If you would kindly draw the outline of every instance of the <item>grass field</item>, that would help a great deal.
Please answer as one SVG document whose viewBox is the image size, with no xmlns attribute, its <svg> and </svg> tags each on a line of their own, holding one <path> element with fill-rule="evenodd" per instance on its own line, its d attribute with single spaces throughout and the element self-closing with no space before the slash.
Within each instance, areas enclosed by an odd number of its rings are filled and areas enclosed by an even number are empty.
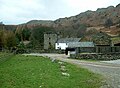
<svg viewBox="0 0 120 88">
<path fill-rule="evenodd" d="M 14 55 L 11 53 L 7 53 L 3 52 L 5 53 L 1 52 L 0 53 L 0 64 L 1 64 L 7 60 L 8 60 Z"/>
<path fill-rule="evenodd" d="M 31 56 L 27 56 L 17 55 L 15 57 L 14 55 L 11 59 L 7 60 L 1 64 L 0 65 L 0 88 L 99 88 L 101 84 L 101 76 L 88 71 L 88 70 L 81 68 L 77 68 L 79 67 L 66 63 L 65 62 L 65 66 L 67 70 L 67 74 L 68 73 L 71 75 L 69 76 L 64 76 L 61 74 L 60 65 L 58 62 L 59 61 L 53 62 L 47 58 Z"/>
</svg>

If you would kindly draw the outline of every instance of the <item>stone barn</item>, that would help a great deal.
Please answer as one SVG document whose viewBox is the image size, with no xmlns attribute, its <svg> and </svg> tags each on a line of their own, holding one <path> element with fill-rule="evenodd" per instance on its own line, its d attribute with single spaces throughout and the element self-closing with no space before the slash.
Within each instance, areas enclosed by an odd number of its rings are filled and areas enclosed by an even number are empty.
<svg viewBox="0 0 120 88">
<path fill-rule="evenodd" d="M 111 42 L 110 38 L 107 34 L 100 32 L 101 33 L 96 33 L 98 34 L 94 35 L 92 39 L 95 44 L 96 50 L 95 49 L 96 53 L 110 53 L 111 51 Z"/>
<path fill-rule="evenodd" d="M 76 54 L 81 53 L 94 53 L 95 51 L 95 47 L 93 42 L 72 42 L 70 43 L 69 43 L 68 47 L 71 48 L 75 48 Z"/>
<path fill-rule="evenodd" d="M 113 39 L 112 40 L 112 52 L 120 52 L 120 37 L 117 38 Z"/>
</svg>

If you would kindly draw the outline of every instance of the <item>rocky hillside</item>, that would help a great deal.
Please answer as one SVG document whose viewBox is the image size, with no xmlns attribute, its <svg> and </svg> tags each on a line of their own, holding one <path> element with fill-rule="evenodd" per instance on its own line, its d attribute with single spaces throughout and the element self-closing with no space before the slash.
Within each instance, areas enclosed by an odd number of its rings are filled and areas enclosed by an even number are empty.
<svg viewBox="0 0 120 88">
<path fill-rule="evenodd" d="M 109 6 L 108 8 L 99 8 L 95 11 L 91 11 L 89 10 L 85 12 L 79 14 L 75 16 L 63 18 L 58 19 L 54 21 L 47 21 L 37 20 L 33 20 L 28 22 L 27 25 L 36 25 L 51 26 L 55 27 L 62 26 L 68 26 L 76 24 L 85 24 L 89 26 L 103 26 L 105 22 L 107 19 L 111 19 L 112 20 L 114 24 L 118 23 L 120 19 L 120 4 L 115 7 L 113 6 Z"/>
<path fill-rule="evenodd" d="M 27 27 L 32 28 L 34 28 L 36 26 L 43 26 L 52 27 L 57 30 L 61 30 L 61 29 L 65 30 L 69 29 L 67 30 L 74 30 L 79 29 L 80 26 L 84 24 L 85 25 L 88 27 L 89 30 L 92 26 L 93 27 L 97 29 L 98 30 L 99 28 L 99 32 L 101 29 L 102 31 L 112 35 L 118 35 L 120 32 L 120 26 L 119 28 L 120 24 L 120 5 L 119 3 L 116 7 L 112 6 L 110 6 L 106 8 L 99 8 L 95 11 L 91 11 L 89 10 L 85 12 L 79 14 L 75 16 L 63 18 L 60 18 L 54 21 L 49 21 L 45 20 L 47 21 L 39 20 L 33 20 L 26 23 Z M 105 23 L 108 19 L 113 23 L 109 26 L 114 26 L 110 28 L 111 27 L 107 28 L 103 26 L 105 26 Z"/>
</svg>

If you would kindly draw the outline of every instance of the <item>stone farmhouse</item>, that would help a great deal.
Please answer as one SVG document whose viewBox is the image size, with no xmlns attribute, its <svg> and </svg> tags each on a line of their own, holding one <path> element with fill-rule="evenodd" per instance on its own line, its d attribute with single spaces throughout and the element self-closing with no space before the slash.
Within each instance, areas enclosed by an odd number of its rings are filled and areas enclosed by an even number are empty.
<svg viewBox="0 0 120 88">
<path fill-rule="evenodd" d="M 75 42 L 75 43 L 80 41 L 81 38 L 60 38 L 59 40 L 58 38 L 58 42 L 57 40 L 55 44 L 55 49 L 67 50 L 65 49 L 68 48 L 69 44 L 70 43 Z"/>
</svg>

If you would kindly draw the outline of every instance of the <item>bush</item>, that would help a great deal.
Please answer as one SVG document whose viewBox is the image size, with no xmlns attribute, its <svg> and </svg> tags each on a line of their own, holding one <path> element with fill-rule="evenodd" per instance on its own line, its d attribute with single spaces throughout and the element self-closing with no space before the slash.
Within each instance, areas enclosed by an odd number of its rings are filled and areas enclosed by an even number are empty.
<svg viewBox="0 0 120 88">
<path fill-rule="evenodd" d="M 18 49 L 17 49 L 15 53 L 18 54 L 20 54 L 27 53 L 26 49 L 20 48 Z"/>
<path fill-rule="evenodd" d="M 111 28 L 109 27 L 113 25 L 113 21 L 110 19 L 108 19 L 106 20 L 104 25 L 106 26 L 104 27 Z"/>
</svg>

